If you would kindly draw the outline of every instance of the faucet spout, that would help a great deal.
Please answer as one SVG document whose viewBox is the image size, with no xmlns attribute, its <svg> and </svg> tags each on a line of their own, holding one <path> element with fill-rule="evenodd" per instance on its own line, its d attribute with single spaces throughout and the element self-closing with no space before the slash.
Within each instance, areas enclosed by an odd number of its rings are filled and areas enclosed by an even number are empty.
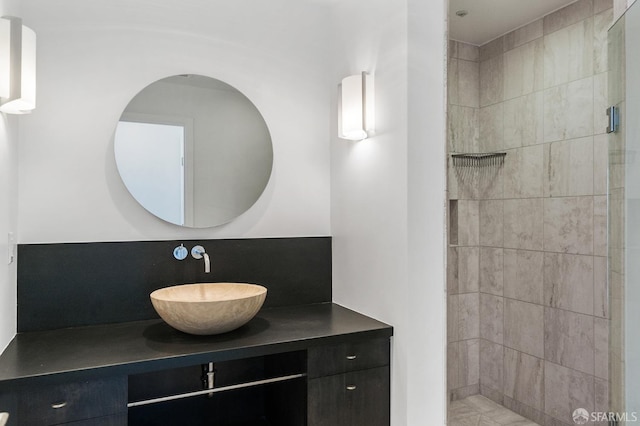
<svg viewBox="0 0 640 426">
<path fill-rule="evenodd" d="M 210 273 L 210 258 L 203 247 L 199 245 L 192 247 L 191 253 L 192 255 L 195 259 L 199 259 L 204 258 L 204 272 L 206 273 Z"/>
</svg>

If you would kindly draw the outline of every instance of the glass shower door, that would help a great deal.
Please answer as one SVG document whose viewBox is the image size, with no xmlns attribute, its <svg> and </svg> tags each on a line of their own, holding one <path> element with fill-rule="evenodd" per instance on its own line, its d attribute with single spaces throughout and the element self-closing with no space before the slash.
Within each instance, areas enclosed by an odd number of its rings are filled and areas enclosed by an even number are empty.
<svg viewBox="0 0 640 426">
<path fill-rule="evenodd" d="M 610 410 L 620 416 L 620 424 L 640 421 L 640 78 L 640 49 L 637 43 L 640 38 L 640 6 L 636 2 L 616 23 L 609 31 L 609 104 L 617 108 L 619 128 L 609 136 L 609 273 L 610 315 L 611 321 L 609 362 L 610 380 Z"/>
</svg>

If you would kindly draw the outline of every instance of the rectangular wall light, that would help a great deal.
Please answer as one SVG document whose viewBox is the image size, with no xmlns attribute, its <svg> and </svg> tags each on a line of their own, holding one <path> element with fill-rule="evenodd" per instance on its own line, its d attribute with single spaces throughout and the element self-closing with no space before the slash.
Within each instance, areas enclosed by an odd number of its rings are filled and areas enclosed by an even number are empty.
<svg viewBox="0 0 640 426">
<path fill-rule="evenodd" d="M 27 27 L 22 25 L 22 19 L 14 17 L 1 17 L 0 22 L 0 111 L 13 114 L 23 114 L 28 113 L 35 109 L 36 101 L 36 36 L 34 31 Z"/>
<path fill-rule="evenodd" d="M 338 113 L 339 138 L 350 140 L 362 140 L 372 135 L 374 131 L 374 119 L 375 115 L 374 106 L 375 102 L 374 95 L 374 81 L 372 76 L 364 72 L 360 74 L 354 75 L 344 78 L 339 86 Z"/>
</svg>

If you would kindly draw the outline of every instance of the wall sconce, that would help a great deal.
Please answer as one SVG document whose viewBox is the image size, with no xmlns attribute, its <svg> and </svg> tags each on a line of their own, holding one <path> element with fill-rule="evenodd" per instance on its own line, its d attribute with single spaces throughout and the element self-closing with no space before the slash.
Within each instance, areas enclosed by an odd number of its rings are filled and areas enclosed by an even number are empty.
<svg viewBox="0 0 640 426">
<path fill-rule="evenodd" d="M 353 140 L 357 141 L 362 140 L 373 134 L 374 130 L 374 119 L 375 115 L 374 106 L 375 102 L 374 95 L 374 81 L 372 76 L 364 72 L 360 74 L 351 76 L 344 78 L 339 86 L 338 117 L 339 137 L 343 139 Z"/>
<path fill-rule="evenodd" d="M 0 22 L 0 111 L 12 114 L 23 114 L 28 113 L 35 109 L 36 99 L 36 36 L 34 31 L 27 27 L 22 25 L 22 19 L 14 17 L 1 17 Z"/>
</svg>

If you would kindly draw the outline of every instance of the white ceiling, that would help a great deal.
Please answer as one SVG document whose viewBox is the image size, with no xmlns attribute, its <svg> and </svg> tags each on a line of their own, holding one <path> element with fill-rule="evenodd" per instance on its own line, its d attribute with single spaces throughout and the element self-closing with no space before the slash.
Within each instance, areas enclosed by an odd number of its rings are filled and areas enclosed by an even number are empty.
<svg viewBox="0 0 640 426">
<path fill-rule="evenodd" d="M 515 29 L 519 28 L 569 4 L 577 0 L 450 0 L 450 12 L 449 31 L 451 39 L 465 42 L 480 46 Z M 455 15 L 458 10 L 468 10 L 468 15 L 462 18 Z"/>
</svg>

